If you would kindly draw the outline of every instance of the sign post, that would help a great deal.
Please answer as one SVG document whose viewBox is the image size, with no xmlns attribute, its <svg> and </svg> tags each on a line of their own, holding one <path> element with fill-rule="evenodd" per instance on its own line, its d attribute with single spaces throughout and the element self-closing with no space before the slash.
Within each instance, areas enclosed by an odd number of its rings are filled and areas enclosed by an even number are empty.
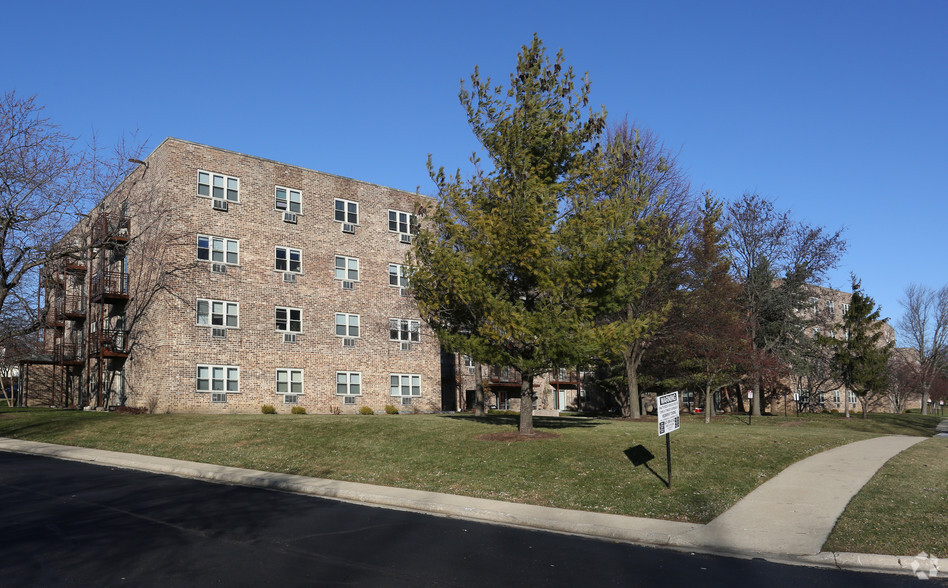
<svg viewBox="0 0 948 588">
<path fill-rule="evenodd" d="M 678 391 L 657 397 L 658 431 L 659 436 L 664 435 L 666 440 L 667 482 L 667 487 L 671 488 L 671 474 L 672 470 L 670 448 L 670 433 L 680 428 L 680 416 Z"/>
<path fill-rule="evenodd" d="M 747 396 L 750 402 L 749 410 L 748 415 L 749 413 L 749 425 L 753 424 L 752 423 L 753 404 L 752 399 L 753 401 L 754 392 L 749 390 L 747 393 Z"/>
<path fill-rule="evenodd" d="M 800 398 L 799 393 L 795 393 L 794 392 L 793 397 L 795 401 L 796 409 L 796 416 L 799 417 L 800 402 Z"/>
</svg>

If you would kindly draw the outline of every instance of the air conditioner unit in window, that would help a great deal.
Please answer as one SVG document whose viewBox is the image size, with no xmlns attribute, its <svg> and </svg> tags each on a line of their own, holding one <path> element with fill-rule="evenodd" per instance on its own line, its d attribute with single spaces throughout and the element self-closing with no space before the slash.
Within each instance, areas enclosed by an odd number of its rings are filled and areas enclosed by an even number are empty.
<svg viewBox="0 0 948 588">
<path fill-rule="evenodd" d="M 211 401 L 215 403 L 226 403 L 227 397 L 226 393 L 222 392 L 215 392 L 211 394 Z"/>
<path fill-rule="evenodd" d="M 283 212 L 283 222 L 287 223 L 296 224 L 298 220 L 297 214 L 289 212 Z"/>
<path fill-rule="evenodd" d="M 284 333 L 283 336 L 283 342 L 286 343 L 296 343 L 297 341 L 297 334 L 295 333 Z"/>
<path fill-rule="evenodd" d="M 283 274 L 283 282 L 291 283 L 295 283 L 297 277 L 295 273 L 286 272 L 284 273 Z"/>
<path fill-rule="evenodd" d="M 348 396 L 344 397 L 344 404 L 349 405 L 354 405 L 356 402 L 356 398 L 353 396 Z"/>
<path fill-rule="evenodd" d="M 342 231 L 343 233 L 354 234 L 355 232 L 355 225 L 353 224 L 347 223 L 343 223 L 342 226 Z"/>
<path fill-rule="evenodd" d="M 341 286 L 343 290 L 353 290 L 354 288 L 354 283 L 351 281 L 342 281 Z"/>
<path fill-rule="evenodd" d="M 412 242 L 412 238 L 410 234 L 400 234 L 400 235 L 399 239 L 401 243 L 405 243 L 409 244 Z"/>
<path fill-rule="evenodd" d="M 411 405 L 411 397 L 404 397 L 401 399 L 401 403 L 404 407 L 405 406 Z"/>
<path fill-rule="evenodd" d="M 211 272 L 216 273 L 225 274 L 227 269 L 225 264 L 217 263 L 211 263 Z"/>
<path fill-rule="evenodd" d="M 352 338 L 344 338 L 342 341 L 342 346 L 345 348 L 351 348 L 355 347 L 356 340 Z"/>
<path fill-rule="evenodd" d="M 407 288 L 400 288 L 400 296 L 405 297 L 409 297 L 409 293 Z"/>
<path fill-rule="evenodd" d="M 212 206 L 214 210 L 224 211 L 228 211 L 228 202 L 224 200 L 220 199 L 213 199 Z"/>
<path fill-rule="evenodd" d="M 212 338 L 226 338 L 226 334 L 227 330 L 226 328 L 211 328 L 211 334 Z"/>
<path fill-rule="evenodd" d="M 401 342 L 400 345 L 400 350 L 403 351 L 410 351 L 412 348 L 412 343 L 410 342 Z"/>
<path fill-rule="evenodd" d="M 297 404 L 298 399 L 298 395 L 294 394 L 288 394 L 284 395 L 284 403 L 287 404 Z"/>
</svg>

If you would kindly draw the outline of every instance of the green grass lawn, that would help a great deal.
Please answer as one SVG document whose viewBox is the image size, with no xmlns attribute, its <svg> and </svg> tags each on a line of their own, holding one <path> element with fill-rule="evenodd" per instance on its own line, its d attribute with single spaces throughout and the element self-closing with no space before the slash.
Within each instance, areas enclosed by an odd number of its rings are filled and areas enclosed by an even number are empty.
<svg viewBox="0 0 948 588">
<path fill-rule="evenodd" d="M 867 420 L 826 414 L 795 417 L 759 417 L 749 427 L 746 417 L 723 416 L 706 426 L 702 417 L 683 416 L 682 429 L 671 434 L 672 488 L 666 488 L 665 440 L 657 435 L 657 423 L 581 418 L 535 418 L 536 429 L 559 437 L 521 442 L 498 442 L 478 439 L 485 434 L 516 430 L 516 416 L 420 415 L 134 415 L 34 409 L 0 409 L 0 436 L 176 458 L 248 468 L 566 508 L 699 523 L 707 523 L 766 480 L 794 462 L 839 445 L 884 434 L 931 435 L 940 417 L 913 415 L 873 415 Z M 637 447 L 656 456 L 645 465 L 634 466 L 625 451 Z"/>
<path fill-rule="evenodd" d="M 902 555 L 914 555 L 922 552 L 933 553 L 942 558 L 948 557 L 948 438 L 933 438 L 915 445 L 887 462 L 873 478 L 849 504 L 824 546 L 824 550 L 863 553 L 886 553 Z"/>
</svg>

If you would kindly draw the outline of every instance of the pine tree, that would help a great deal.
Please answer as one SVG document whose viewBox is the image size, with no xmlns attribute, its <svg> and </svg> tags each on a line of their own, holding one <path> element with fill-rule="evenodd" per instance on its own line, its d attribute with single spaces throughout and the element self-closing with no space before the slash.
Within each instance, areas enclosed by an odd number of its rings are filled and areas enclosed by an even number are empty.
<svg viewBox="0 0 948 588">
<path fill-rule="evenodd" d="M 873 299 L 862 292 L 860 281 L 852 276 L 852 295 L 849 307 L 843 315 L 841 324 L 837 326 L 845 335 L 844 339 L 821 337 L 822 341 L 834 350 L 832 362 L 833 369 L 842 384 L 860 398 L 863 409 L 863 417 L 867 418 L 868 409 L 867 402 L 869 394 L 883 392 L 888 384 L 888 374 L 887 365 L 892 353 L 893 343 L 882 341 L 882 331 L 879 325 L 887 319 L 880 321 L 880 311 Z"/>
<path fill-rule="evenodd" d="M 459 171 L 451 178 L 428 162 L 429 171 L 438 189 L 439 206 L 422 214 L 422 222 L 411 254 L 409 275 L 412 292 L 423 316 L 448 350 L 463 352 L 484 364 L 514 367 L 522 376 L 520 434 L 532 434 L 533 378 L 557 366 L 576 365 L 587 353 L 589 304 L 576 246 L 583 240 L 583 223 L 578 221 L 582 199 L 600 174 L 602 158 L 596 143 L 604 127 L 605 112 L 588 109 L 590 82 L 584 77 L 578 89 L 572 68 L 564 68 L 561 51 L 551 63 L 539 38 L 535 35 L 531 44 L 523 47 L 508 87 L 494 86 L 475 69 L 469 90 L 462 86 L 460 100 L 489 165 L 486 170 L 477 156 L 471 156 L 475 171 L 471 177 L 463 180 Z"/>
</svg>

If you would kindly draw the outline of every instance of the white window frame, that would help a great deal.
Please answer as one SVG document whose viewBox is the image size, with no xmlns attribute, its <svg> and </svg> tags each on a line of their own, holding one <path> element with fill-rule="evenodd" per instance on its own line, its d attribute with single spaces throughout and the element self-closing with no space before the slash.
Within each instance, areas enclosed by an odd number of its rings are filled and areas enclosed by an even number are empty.
<svg viewBox="0 0 948 588">
<path fill-rule="evenodd" d="M 239 387 L 240 381 L 239 366 L 227 365 L 201 364 L 197 364 L 195 374 L 195 391 L 198 393 L 217 393 L 222 392 L 228 394 L 240 393 Z M 206 372 L 206 377 L 202 378 L 202 367 Z M 220 388 L 215 388 L 215 382 L 220 382 Z M 202 389 L 202 381 L 206 383 L 206 387 Z M 221 377 L 216 377 L 219 371 Z"/>
<path fill-rule="evenodd" d="M 196 326 L 203 327 L 222 328 L 235 329 L 239 328 L 239 302 L 198 298 L 196 305 Z M 207 313 L 202 315 L 201 309 L 202 302 L 206 305 Z M 215 312 L 215 305 L 221 305 L 221 312 Z M 215 324 L 215 316 L 220 316 L 220 324 Z M 233 324 L 229 324 L 228 318 L 233 317 Z M 206 316 L 205 323 L 201 319 L 202 316 Z M 229 312 L 232 308 L 234 312 Z"/>
<path fill-rule="evenodd" d="M 361 318 L 359 314 L 345 313 L 340 313 L 336 312 L 334 316 L 334 333 L 336 337 L 347 338 L 360 338 L 361 334 Z M 339 328 L 342 327 L 346 334 L 339 334 Z M 355 335 L 353 334 L 353 327 Z"/>
<path fill-rule="evenodd" d="M 336 396 L 362 396 L 361 387 L 361 372 L 355 371 L 336 371 Z M 340 386 L 344 386 L 344 391 L 340 393 Z M 352 391 L 355 386 L 355 392 Z"/>
<path fill-rule="evenodd" d="M 849 311 L 850 305 L 849 303 L 841 303 L 841 311 L 844 315 Z"/>
<path fill-rule="evenodd" d="M 341 255 L 334 255 L 334 280 L 353 281 L 360 281 L 360 267 L 359 258 L 355 258 Z M 354 271 L 355 273 L 355 277 L 350 277 L 350 273 Z M 354 262 L 355 267 L 354 270 L 349 266 Z M 339 267 L 340 259 L 343 263 L 343 267 Z M 342 276 L 339 275 L 341 271 Z"/>
<path fill-rule="evenodd" d="M 415 343 L 420 342 L 420 319 L 390 318 L 389 329 L 390 333 L 390 341 L 410 342 Z M 397 336 L 392 335 L 397 332 Z"/>
<path fill-rule="evenodd" d="M 409 212 L 393 209 L 388 209 L 388 222 L 389 232 L 396 233 L 400 235 L 411 235 L 415 234 L 416 220 L 416 215 Z M 402 231 L 402 225 L 405 225 L 406 230 Z M 393 222 L 395 227 L 393 229 Z"/>
<path fill-rule="evenodd" d="M 390 373 L 390 392 L 392 397 L 406 397 L 417 398 L 422 395 L 421 386 L 421 378 L 420 374 L 412 374 Z"/>
<path fill-rule="evenodd" d="M 275 308 L 275 331 L 283 333 L 302 333 L 302 314 L 301 308 L 283 307 L 279 306 Z M 285 314 L 284 320 L 285 326 L 284 330 L 280 328 L 280 320 L 279 315 L 282 310 Z M 293 329 L 293 323 L 295 322 L 299 324 L 297 329 Z M 297 315 L 297 319 L 292 319 L 294 311 Z"/>
<path fill-rule="evenodd" d="M 302 253 L 300 249 L 283 246 L 275 246 L 274 265 L 275 271 L 299 274 L 302 274 Z M 296 263 L 296 269 L 293 269 L 294 266 L 291 257 L 295 253 L 299 260 Z M 281 250 L 284 254 L 283 262 L 284 268 L 280 267 L 281 262 L 280 255 Z"/>
<path fill-rule="evenodd" d="M 234 266 L 239 265 L 239 240 L 213 236 L 211 235 L 197 234 L 197 260 L 202 262 L 217 263 L 221 263 Z M 207 251 L 207 258 L 201 258 L 201 252 L 203 250 Z M 202 238 L 207 241 L 207 247 L 201 247 Z M 232 252 L 234 260 L 229 260 Z M 220 258 L 214 257 L 219 254 Z M 233 251 L 230 250 L 233 245 Z"/>
<path fill-rule="evenodd" d="M 199 169 L 197 172 L 197 197 L 224 200 L 228 202 L 239 203 L 240 182 L 239 178 L 218 173 Z M 206 194 L 202 194 L 202 186 L 206 186 Z M 220 180 L 220 186 L 216 180 Z M 203 183 L 202 179 L 207 179 Z"/>
<path fill-rule="evenodd" d="M 333 209 L 333 216 L 334 222 L 338 222 L 346 224 L 359 225 L 360 210 L 360 206 L 358 202 L 344 199 L 342 198 L 334 198 Z M 343 203 L 343 208 L 341 211 L 337 209 L 337 203 L 341 203 Z M 355 205 L 355 213 L 350 212 L 349 205 Z M 355 221 L 349 220 L 351 214 L 355 214 Z M 344 218 L 341 219 L 337 218 L 340 212 Z"/>
<path fill-rule="evenodd" d="M 278 210 L 295 214 L 302 214 L 302 195 L 301 190 L 292 189 L 282 186 L 275 186 L 275 209 Z M 283 193 L 284 199 L 279 198 L 281 190 Z M 296 198 L 295 204 L 293 198 L 294 194 Z"/>
<path fill-rule="evenodd" d="M 835 390 L 832 392 L 832 396 L 834 404 L 839 405 L 841 400 L 840 392 L 839 390 Z"/>
<path fill-rule="evenodd" d="M 276 395 L 283 396 L 289 395 L 296 396 L 304 394 L 304 374 L 302 369 L 286 368 L 277 368 L 275 371 L 275 391 Z M 298 375 L 298 381 L 293 378 Z"/>
<path fill-rule="evenodd" d="M 850 391 L 848 392 L 849 402 L 850 406 L 854 406 L 858 403 L 858 398 L 854 391 Z"/>
<path fill-rule="evenodd" d="M 408 279 L 405 275 L 405 265 L 389 263 L 389 285 L 393 287 L 406 288 L 409 286 Z"/>
</svg>

